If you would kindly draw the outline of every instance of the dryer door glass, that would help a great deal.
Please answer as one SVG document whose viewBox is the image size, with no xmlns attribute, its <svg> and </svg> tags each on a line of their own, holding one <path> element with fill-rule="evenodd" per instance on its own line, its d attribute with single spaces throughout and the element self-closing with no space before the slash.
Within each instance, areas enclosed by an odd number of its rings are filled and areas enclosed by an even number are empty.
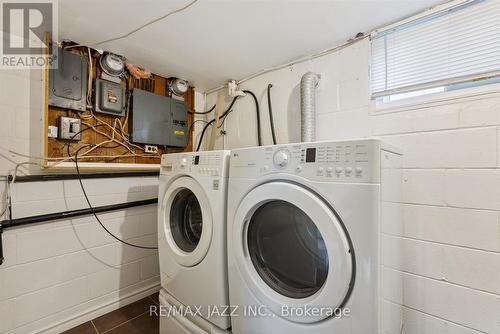
<svg viewBox="0 0 500 334">
<path fill-rule="evenodd" d="M 261 278 L 273 289 L 282 295 L 292 298 L 305 298 L 311 296 L 321 289 L 327 278 L 329 266 L 328 255 L 324 241 L 317 227 L 307 214 L 291 203 L 280 200 L 273 200 L 259 207 L 250 219 L 247 236 L 248 248 L 252 262 Z"/>
<path fill-rule="evenodd" d="M 202 232 L 202 214 L 199 202 L 194 194 L 191 190 L 184 188 L 177 193 L 172 203 L 170 213 L 170 225 L 172 236 L 176 244 L 183 251 L 190 253 L 196 248 L 200 240 Z"/>
</svg>

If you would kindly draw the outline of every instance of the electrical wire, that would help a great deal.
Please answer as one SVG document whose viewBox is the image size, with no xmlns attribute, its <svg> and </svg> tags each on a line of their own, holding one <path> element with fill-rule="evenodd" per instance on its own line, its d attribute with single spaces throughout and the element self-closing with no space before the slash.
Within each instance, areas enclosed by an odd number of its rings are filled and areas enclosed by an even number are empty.
<svg viewBox="0 0 500 334">
<path fill-rule="evenodd" d="M 208 121 L 203 120 L 199 119 L 201 120 L 195 120 L 189 127 L 187 132 L 188 134 L 188 141 L 186 146 L 189 146 L 192 138 L 194 140 L 193 136 L 190 135 L 193 128 L 195 124 L 195 123 L 199 122 L 208 123 Z"/>
<path fill-rule="evenodd" d="M 204 135 L 208 127 L 213 124 L 216 120 L 215 118 L 210 121 L 208 121 L 206 125 L 203 128 L 200 137 L 200 139 L 197 146 L 196 151 L 198 151 L 200 150 Z M 228 108 L 226 110 L 220 117 L 225 118 L 226 115 L 230 113 L 233 106 L 236 101 L 239 97 L 240 96 L 235 96 L 237 97 L 234 97 Z"/>
<path fill-rule="evenodd" d="M 257 124 L 257 128 L 258 146 L 262 146 L 261 134 L 260 117 L 260 111 L 258 102 L 257 98 L 254 93 L 248 90 L 244 90 L 243 92 L 252 96 L 255 103 L 256 111 Z M 210 121 L 206 123 L 200 135 L 200 139 L 197 146 L 196 150 L 197 152 L 200 150 L 203 139 L 207 129 L 211 125 L 217 120 L 215 118 Z M 218 117 L 224 119 L 219 127 L 220 128 L 225 121 L 227 117 L 232 111 L 233 106 L 236 101 L 240 96 L 235 96 L 231 103 L 224 113 Z"/>
<path fill-rule="evenodd" d="M 128 246 L 142 249 L 146 249 L 155 250 L 159 247 L 152 247 L 136 245 L 128 242 L 121 239 L 115 235 L 107 228 L 104 225 L 99 218 L 96 212 L 89 199 L 82 181 L 81 174 L 79 169 L 78 160 L 78 152 L 87 146 L 81 146 L 75 153 L 74 160 L 78 178 L 81 188 L 87 203 L 93 215 L 104 230 L 111 236 L 118 241 Z"/>
<path fill-rule="evenodd" d="M 87 92 L 86 101 L 87 105 L 86 108 L 91 110 L 91 114 L 92 112 L 92 107 L 93 109 L 92 102 L 92 92 L 93 72 L 93 64 L 92 53 L 90 47 L 87 47 L 88 58 L 89 64 L 88 72 L 88 77 Z"/>
<path fill-rule="evenodd" d="M 113 160 L 117 158 L 130 157 L 143 157 L 158 158 L 158 155 L 140 154 L 129 154 L 125 153 L 121 155 L 105 156 L 106 155 L 100 156 L 101 155 L 93 156 L 85 156 L 91 152 L 98 148 L 102 148 L 104 144 L 111 142 L 116 142 L 122 146 L 125 146 L 128 150 L 128 152 L 132 152 L 132 150 L 122 143 L 115 139 L 111 139 L 113 140 L 109 140 L 93 145 L 87 145 L 82 147 L 92 146 L 91 148 L 82 154 L 82 158 L 113 158 Z M 78 135 L 88 130 L 92 129 L 98 133 L 109 137 L 109 135 L 100 131 L 97 131 L 95 128 L 99 126 L 110 126 L 108 123 L 104 122 L 104 124 L 99 124 L 94 126 L 90 125 L 90 126 L 86 128 L 81 130 L 73 135 L 70 140 L 74 139 Z M 67 145 L 67 151 L 68 157 L 63 159 L 63 161 L 71 159 L 75 160 L 70 151 L 70 145 Z M 46 160 L 53 159 L 55 158 L 47 158 Z"/>
<path fill-rule="evenodd" d="M 235 109 L 231 109 L 223 118 L 220 125 L 218 127 L 219 129 L 222 128 L 226 120 L 230 113 L 231 114 L 234 110 Z"/>
<path fill-rule="evenodd" d="M 267 91 L 267 96 L 268 106 L 270 125 L 272 137 L 273 143 L 275 146 L 277 143 L 275 132 L 273 116 L 272 108 L 271 95 L 271 89 L 273 86 L 272 84 L 268 84 Z"/>
<path fill-rule="evenodd" d="M 119 36 L 112 38 L 96 42 L 90 43 L 84 43 L 71 46 L 71 48 L 81 46 L 91 45 L 94 46 L 99 45 L 126 38 L 147 27 L 155 23 L 165 19 L 170 16 L 176 14 L 185 10 L 195 4 L 199 0 L 194 0 L 182 7 L 175 10 L 169 12 L 153 20 L 147 22 L 143 24 L 129 32 Z"/>
<path fill-rule="evenodd" d="M 7 182 L 5 192 L 5 206 L 1 213 L 0 214 L 0 218 L 1 218 L 6 214 L 10 207 L 12 194 L 11 193 L 11 187 L 16 181 L 18 173 L 19 167 L 26 165 L 34 165 L 43 167 L 44 166 L 40 164 L 35 162 L 23 162 L 16 164 L 14 169 L 10 170 L 8 173 L 8 175 L 12 175 L 12 179 L 10 181 L 7 175 L 7 177 L 6 182 Z"/>
<path fill-rule="evenodd" d="M 6 177 L 7 185 L 3 196 L 4 196 L 6 205 L 0 213 L 0 217 L 6 214 L 7 210 L 9 209 L 9 205 L 11 198 L 11 185 L 15 183 L 19 168 L 24 165 L 35 165 L 44 168 L 45 166 L 36 162 L 23 162 L 16 164 L 13 170 L 9 171 L 8 175 L 12 175 L 12 179 L 9 181 L 8 177 Z M 93 147 L 81 156 L 83 159 L 96 158 L 110 158 L 114 159 L 126 157 L 149 157 L 154 158 L 158 156 L 154 155 L 128 154 L 127 153 L 120 155 L 101 155 L 87 156 L 88 153 L 98 147 L 108 148 L 118 147 L 122 145 L 108 146 L 101 146 L 110 141 L 108 140 L 92 146 Z M 57 161 L 51 166 L 54 166 L 68 160 L 74 160 L 75 158 L 70 151 L 71 144 L 68 141 L 67 148 L 68 157 L 59 157 L 55 158 L 43 157 L 39 157 L 23 154 L 7 149 L 0 147 L 10 153 L 22 157 L 31 159 Z M 91 129 L 95 131 L 97 127 L 106 126 L 111 126 L 104 122 L 106 124 L 99 124 L 88 127 L 79 131 L 70 138 L 73 139 L 80 134 Z M 90 145 L 81 146 L 82 149 Z M 103 133 L 105 135 L 109 137 L 107 134 Z"/>
<path fill-rule="evenodd" d="M 337 51 L 341 50 L 363 39 L 369 38 L 371 34 L 370 33 L 366 33 L 361 35 L 356 35 L 356 37 L 352 38 L 341 44 L 310 55 L 298 58 L 287 63 L 272 67 L 264 69 L 241 79 L 237 80 L 235 84 L 239 85 L 252 79 L 263 75 L 267 73 L 272 72 L 301 63 L 325 56 Z M 226 89 L 228 85 L 220 85 L 220 86 L 211 88 L 203 92 L 207 95 L 213 93 L 222 89 Z"/>
<path fill-rule="evenodd" d="M 257 132 L 258 146 L 262 146 L 261 130 L 260 113 L 259 104 L 257 98 L 254 93 L 248 90 L 244 90 L 243 92 L 252 96 L 255 103 L 256 111 L 257 128 Z"/>
<path fill-rule="evenodd" d="M 214 104 L 208 111 L 200 112 L 195 111 L 193 110 L 189 110 L 188 113 L 198 115 L 205 115 L 210 113 L 215 109 L 216 105 Z"/>
<path fill-rule="evenodd" d="M 92 127 L 88 127 L 88 128 L 83 129 L 79 131 L 72 136 L 70 140 L 73 140 L 75 137 L 91 128 Z M 70 150 L 71 143 L 69 140 L 67 143 L 67 149 L 68 157 L 71 157 Z M 97 124 L 99 125 L 94 125 L 94 129 L 95 128 L 103 126 L 106 126 L 103 124 Z"/>
<path fill-rule="evenodd" d="M 200 135 L 200 139 L 197 146 L 196 151 L 197 153 L 200 150 L 204 135 L 208 127 L 213 124 L 216 120 L 217 119 L 212 119 L 211 121 L 207 122 L 208 123 L 204 126 Z"/>
</svg>

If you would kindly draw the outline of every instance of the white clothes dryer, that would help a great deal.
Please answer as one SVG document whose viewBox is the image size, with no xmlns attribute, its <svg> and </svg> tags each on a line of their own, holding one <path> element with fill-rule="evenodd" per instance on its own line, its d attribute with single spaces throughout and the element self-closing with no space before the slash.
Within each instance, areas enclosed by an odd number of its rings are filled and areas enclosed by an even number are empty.
<svg viewBox="0 0 500 334">
<path fill-rule="evenodd" d="M 239 307 L 238 315 L 232 318 L 233 334 L 273 333 L 300 334 L 378 334 L 379 292 L 379 220 L 381 193 L 382 164 L 396 164 L 402 159 L 398 151 L 376 140 L 357 140 L 340 142 L 317 142 L 281 145 L 232 150 L 228 190 L 228 264 L 230 303 Z"/>
</svg>

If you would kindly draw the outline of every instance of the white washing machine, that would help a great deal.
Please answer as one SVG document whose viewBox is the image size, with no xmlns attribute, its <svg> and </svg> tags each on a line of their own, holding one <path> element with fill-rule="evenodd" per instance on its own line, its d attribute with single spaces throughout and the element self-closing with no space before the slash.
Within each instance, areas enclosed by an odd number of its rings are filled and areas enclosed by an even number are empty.
<svg viewBox="0 0 500 334">
<path fill-rule="evenodd" d="M 226 238 L 226 206 L 229 151 L 209 151 L 205 152 L 168 154 L 162 156 L 159 189 L 158 238 L 162 292 L 164 296 L 169 296 L 183 305 L 197 310 L 196 315 L 223 329 L 230 328 L 230 317 L 217 309 L 229 304 L 228 295 Z M 161 321 L 173 320 L 161 316 Z M 168 334 L 178 334 L 173 331 Z"/>
<path fill-rule="evenodd" d="M 231 150 L 230 174 L 228 188 L 228 263 L 230 303 L 239 307 L 238 315 L 232 318 L 233 334 L 273 333 L 294 334 L 378 334 L 379 246 L 379 220 L 381 193 L 382 165 L 392 166 L 400 161 L 401 156 L 397 151 L 376 140 L 359 140 L 339 142 L 316 142 Z"/>
</svg>

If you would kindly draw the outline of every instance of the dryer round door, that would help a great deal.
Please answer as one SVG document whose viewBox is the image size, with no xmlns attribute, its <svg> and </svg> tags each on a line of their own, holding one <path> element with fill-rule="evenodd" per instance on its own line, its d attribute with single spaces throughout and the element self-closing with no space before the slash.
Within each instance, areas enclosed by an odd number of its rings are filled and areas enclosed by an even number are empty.
<svg viewBox="0 0 500 334">
<path fill-rule="evenodd" d="M 313 323 L 331 317 L 346 303 L 354 282 L 354 256 L 349 238 L 344 228 L 331 207 L 312 191 L 295 184 L 277 181 L 264 184 L 255 188 L 244 197 L 235 214 L 232 239 L 237 265 L 247 285 L 260 302 L 276 315 L 294 322 Z"/>
<path fill-rule="evenodd" d="M 208 199 L 200 184 L 190 177 L 182 177 L 171 183 L 166 192 L 162 202 L 163 230 L 167 243 L 173 256 L 178 263 L 183 266 L 190 267 L 194 266 L 201 262 L 206 255 L 210 246 L 212 235 L 212 215 Z"/>
</svg>

